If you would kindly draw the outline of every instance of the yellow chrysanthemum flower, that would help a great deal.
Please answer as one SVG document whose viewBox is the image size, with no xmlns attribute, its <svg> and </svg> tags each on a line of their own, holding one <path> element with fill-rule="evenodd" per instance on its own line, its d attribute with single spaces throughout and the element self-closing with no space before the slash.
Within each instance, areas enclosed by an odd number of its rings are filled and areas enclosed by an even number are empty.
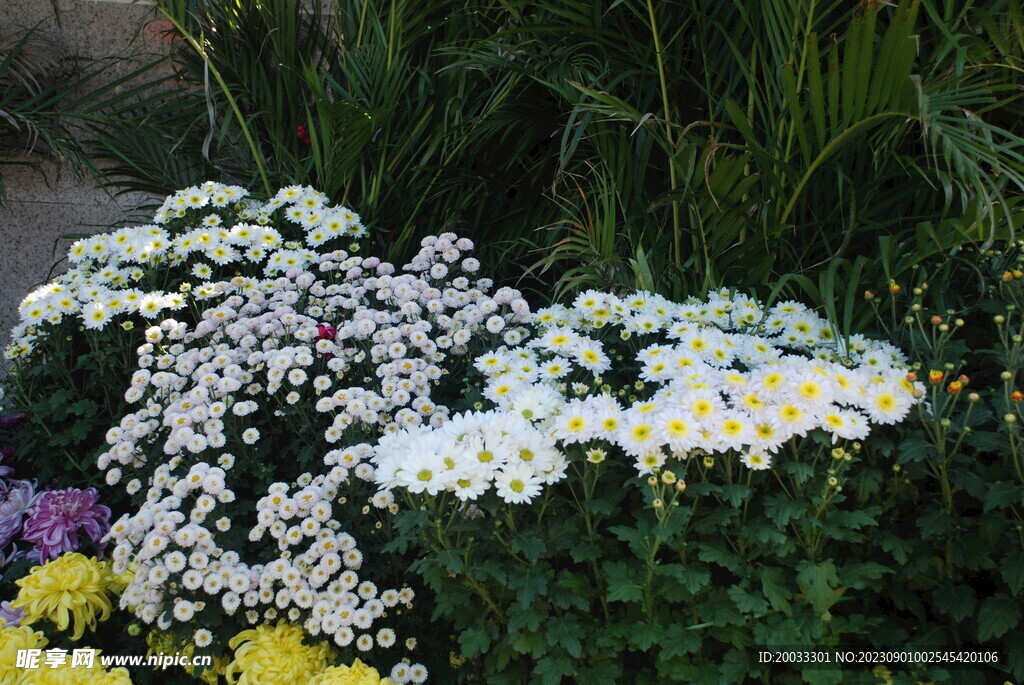
<svg viewBox="0 0 1024 685">
<path fill-rule="evenodd" d="M 229 641 L 229 646 L 235 650 L 234 659 L 228 666 L 225 673 L 228 683 L 240 685 L 279 685 L 284 682 L 293 685 L 306 685 L 312 677 L 324 670 L 329 662 L 334 660 L 333 650 L 325 641 L 312 646 L 303 645 L 304 633 L 300 626 L 281 620 L 276 625 L 262 624 L 253 629 L 244 630 Z"/>
<path fill-rule="evenodd" d="M 28 575 L 15 581 L 20 588 L 17 599 L 10 604 L 14 608 L 23 608 L 25 615 L 25 624 L 31 624 L 43 618 L 54 623 L 61 632 L 67 630 L 73 618 L 73 641 L 80 639 L 87 627 L 94 631 L 97 622 L 106 620 L 111 615 L 112 605 L 107 595 L 112 579 L 108 563 L 77 553 L 68 553 L 42 566 L 33 567 Z"/>
<path fill-rule="evenodd" d="M 389 678 L 381 678 L 377 670 L 363 663 L 357 658 L 350 667 L 343 665 L 328 668 L 310 680 L 309 685 L 394 685 Z"/>
<path fill-rule="evenodd" d="M 29 673 L 26 669 L 16 667 L 18 650 L 40 649 L 46 646 L 48 641 L 42 633 L 25 626 L 8 626 L 4 620 L 0 618 L 0 682 L 12 685 L 23 685 Z"/>
</svg>

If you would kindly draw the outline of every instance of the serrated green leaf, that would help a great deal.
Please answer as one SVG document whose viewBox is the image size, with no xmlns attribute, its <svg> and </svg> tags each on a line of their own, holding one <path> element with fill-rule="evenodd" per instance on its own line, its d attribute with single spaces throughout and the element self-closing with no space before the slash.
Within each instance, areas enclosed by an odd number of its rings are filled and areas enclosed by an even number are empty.
<svg viewBox="0 0 1024 685">
<path fill-rule="evenodd" d="M 1006 633 L 1018 624 L 1020 616 L 1020 608 L 1018 599 L 1001 594 L 988 598 L 983 602 L 978 612 L 977 620 L 978 624 L 978 640 L 982 642 Z"/>
<path fill-rule="evenodd" d="M 529 655 L 533 658 L 537 658 L 546 653 L 548 649 L 547 643 L 543 636 L 537 632 L 520 632 L 511 634 L 511 642 L 513 649 L 521 654 L 525 654 Z"/>
<path fill-rule="evenodd" d="M 983 499 L 985 513 L 994 509 L 1001 509 L 1016 504 L 1020 504 L 1023 498 L 1024 488 L 1014 482 L 998 482 L 989 484 L 987 491 Z"/>
<path fill-rule="evenodd" d="M 853 563 L 844 565 L 840 570 L 839 574 L 840 584 L 851 587 L 855 589 L 864 589 L 872 586 L 872 581 L 877 580 L 887 574 L 892 572 L 891 568 L 875 562 L 863 562 L 861 563 Z"/>
<path fill-rule="evenodd" d="M 600 558 L 601 550 L 598 545 L 591 542 L 580 542 L 570 547 L 570 554 L 574 562 L 582 563 Z"/>
<path fill-rule="evenodd" d="M 660 656 L 663 660 L 698 652 L 702 642 L 698 631 L 687 630 L 684 626 L 677 623 L 673 623 L 665 627 L 663 637 L 659 644 L 661 650 Z"/>
<path fill-rule="evenodd" d="M 743 582 L 729 587 L 727 593 L 740 611 L 746 614 L 751 614 L 759 616 L 765 614 L 769 606 L 768 601 L 762 596 L 749 591 Z"/>
<path fill-rule="evenodd" d="M 546 594 L 548 587 L 548 580 L 543 571 L 538 567 L 530 567 L 513 574 L 510 578 L 509 586 L 516 591 L 517 600 L 523 607 L 528 607 L 538 595 Z"/>
<path fill-rule="evenodd" d="M 562 646 L 573 658 L 579 658 L 582 653 L 581 641 L 587 633 L 579 623 L 567 617 L 552 617 L 546 624 L 546 633 L 549 644 Z"/>
<path fill-rule="evenodd" d="M 917 462 L 926 460 L 935 456 L 936 452 L 935 446 L 923 436 L 916 434 L 912 434 L 900 442 L 898 449 L 898 456 L 897 463 L 901 464 Z"/>
<path fill-rule="evenodd" d="M 789 601 L 792 595 L 785 585 L 783 570 L 775 567 L 762 567 L 760 570 L 762 591 L 774 610 L 782 612 L 787 616 L 792 616 L 792 608 Z"/>
<path fill-rule="evenodd" d="M 690 594 L 695 594 L 710 581 L 710 571 L 698 565 L 674 564 L 661 564 L 655 568 L 655 575 L 672 578 L 687 590 Z"/>
<path fill-rule="evenodd" d="M 540 536 L 532 535 L 517 535 L 511 540 L 510 545 L 512 551 L 523 554 L 529 562 L 536 562 L 545 552 L 545 545 L 543 540 Z"/>
<path fill-rule="evenodd" d="M 660 644 L 664 633 L 663 627 L 659 623 L 643 622 L 638 622 L 629 625 L 627 634 L 629 644 L 634 647 L 640 650 L 647 651 L 655 644 Z"/>
<path fill-rule="evenodd" d="M 765 511 L 768 517 L 780 527 L 785 527 L 793 520 L 802 516 L 807 511 L 807 503 L 803 501 L 794 500 L 781 493 L 776 493 L 765 498 Z"/>
<path fill-rule="evenodd" d="M 839 581 L 834 563 L 830 559 L 818 564 L 814 564 L 806 559 L 797 564 L 797 581 L 807 599 L 812 605 L 818 615 L 824 614 L 837 599 L 835 588 L 839 586 Z"/>
<path fill-rule="evenodd" d="M 470 657 L 486 652 L 490 646 L 491 640 L 486 631 L 482 629 L 469 629 L 461 632 L 458 637 L 459 642 L 463 656 Z"/>
<path fill-rule="evenodd" d="M 643 587 L 636 583 L 636 578 L 640 577 L 636 571 L 624 562 L 607 562 L 602 566 L 608 582 L 608 601 L 638 602 L 643 596 Z"/>
<path fill-rule="evenodd" d="M 543 621 L 549 614 L 548 608 L 542 603 L 534 603 L 527 607 L 515 603 L 508 609 L 508 628 L 510 632 L 525 630 L 531 632 L 539 630 L 540 626 Z"/>
<path fill-rule="evenodd" d="M 948 512 L 943 509 L 936 508 L 919 517 L 917 521 L 917 524 L 924 538 L 942 536 L 953 530 L 953 521 Z"/>
<path fill-rule="evenodd" d="M 1000 571 L 1002 576 L 1008 587 L 1014 595 L 1019 595 L 1024 587 L 1024 551 L 1018 550 L 1007 555 L 1000 564 Z"/>
<path fill-rule="evenodd" d="M 541 682 L 546 684 L 555 685 L 561 682 L 563 676 L 568 676 L 573 674 L 573 666 L 571 661 L 565 654 L 549 654 L 538 660 L 533 672 L 541 677 Z"/>
<path fill-rule="evenodd" d="M 956 586 L 944 585 L 933 590 L 932 595 L 934 603 L 937 609 L 957 621 L 962 621 L 974 613 L 976 605 L 974 594 L 970 587 L 960 585 Z"/>
</svg>

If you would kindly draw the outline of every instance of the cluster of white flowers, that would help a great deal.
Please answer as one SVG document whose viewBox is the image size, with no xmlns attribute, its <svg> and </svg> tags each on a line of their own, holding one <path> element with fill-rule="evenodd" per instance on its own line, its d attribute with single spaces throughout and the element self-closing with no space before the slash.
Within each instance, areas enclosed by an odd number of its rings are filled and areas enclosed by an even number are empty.
<svg viewBox="0 0 1024 685">
<path fill-rule="evenodd" d="M 443 490 L 452 491 L 463 501 L 476 498 L 494 485 L 499 496 L 511 503 L 527 502 L 541 492 L 541 485 L 555 483 L 563 477 L 567 462 L 552 438 L 547 436 L 528 420 L 517 415 L 499 412 L 459 414 L 436 430 L 426 427 L 404 430 L 381 439 L 373 456 L 376 482 L 384 487 L 383 494 L 396 487 L 403 487 L 414 493 L 424 492 L 432 496 Z"/>
<path fill-rule="evenodd" d="M 135 563 L 136 575 L 121 601 L 145 622 L 203 621 L 202 611 L 244 616 L 250 624 L 283 616 L 302 621 L 307 632 L 364 650 L 396 642 L 390 627 L 368 632 L 387 607 L 412 601 L 410 588 L 379 591 L 358 573 L 364 556 L 341 522 L 349 518 L 337 508 L 360 480 L 373 482 L 372 446 L 359 438 L 397 432 L 404 427 L 448 425 L 449 409 L 430 395 L 455 358 L 468 354 L 470 340 L 481 335 L 524 336 L 531 314 L 519 292 L 505 287 L 489 295 L 490 280 L 468 280 L 480 265 L 465 253 L 473 243 L 448 234 L 425 239 L 418 255 L 400 273 L 390 264 L 337 250 L 317 256 L 312 271 L 293 269 L 276 278 L 239 277 L 191 287 L 189 297 L 201 311 L 195 324 L 169 319 L 147 328 L 125 401 L 137 407 L 106 433 L 109 449 L 97 459 L 110 485 L 125 481 L 129 494 L 146 492 L 140 510 L 117 521 L 109 535 L 118 572 Z M 248 495 L 252 467 L 293 468 L 274 464 L 283 444 L 305 444 L 324 472 L 270 485 L 264 494 Z M 232 549 L 239 528 L 248 532 L 249 545 L 262 543 L 259 559 L 243 558 L 244 548 Z M 372 505 L 395 512 L 398 506 L 390 496 L 376 496 Z M 544 457 L 552 474 L 558 460 L 548 445 Z"/>
<path fill-rule="evenodd" d="M 746 296 L 713 291 L 707 300 L 677 303 L 643 292 L 624 298 L 591 290 L 580 295 L 571 307 L 555 306 L 536 313 L 534 333 L 516 346 L 505 346 L 475 358 L 475 367 L 487 377 L 482 394 L 498 408 L 485 414 L 462 417 L 459 426 L 406 432 L 382 439 L 375 449 L 376 481 L 384 491 L 401 486 L 412 492 L 450 490 L 463 499 L 475 499 L 494 482 L 505 502 L 527 502 L 541 492 L 542 475 L 521 467 L 514 451 L 537 435 L 544 454 L 570 451 L 570 445 L 581 444 L 581 450 L 617 448 L 633 458 L 639 474 L 658 470 L 668 458 L 685 459 L 689 454 L 736 452 L 750 469 L 766 469 L 782 445 L 817 428 L 831 434 L 833 441 L 865 439 L 873 424 L 891 424 L 903 419 L 924 389 L 907 378 L 903 354 L 887 343 L 852 337 L 843 350 L 828 322 L 797 302 L 782 302 L 768 309 Z M 516 486 L 510 494 L 505 470 L 472 463 L 494 453 L 513 468 Z M 565 468 L 555 468 L 545 482 L 557 480 Z M 461 436 L 499 436 L 488 442 L 479 437 L 467 442 Z"/>
<path fill-rule="evenodd" d="M 317 261 L 321 250 L 349 244 L 367 233 L 358 216 L 344 207 L 327 205 L 327 197 L 311 188 L 298 186 L 283 188 L 269 201 L 261 202 L 247 197 L 245 189 L 211 182 L 183 190 L 167 198 L 150 225 L 122 229 L 79 240 L 71 246 L 68 256 L 72 269 L 30 293 L 20 305 L 20 321 L 13 331 L 13 340 L 4 353 L 10 360 L 29 355 L 47 327 L 76 316 L 87 329 L 101 330 L 117 317 L 129 328 L 137 317 L 153 320 L 186 306 L 187 291 L 143 290 L 148 281 L 160 283 L 175 279 L 151 278 L 154 268 L 165 266 L 179 274 L 203 281 L 214 277 L 239 274 L 271 276 L 296 268 L 303 269 Z"/>
</svg>

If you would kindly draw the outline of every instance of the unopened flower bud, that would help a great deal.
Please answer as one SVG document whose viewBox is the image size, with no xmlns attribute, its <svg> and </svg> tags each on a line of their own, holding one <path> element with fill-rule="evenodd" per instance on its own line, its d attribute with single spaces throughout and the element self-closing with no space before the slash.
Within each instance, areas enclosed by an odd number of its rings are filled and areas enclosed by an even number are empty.
<svg viewBox="0 0 1024 685">
<path fill-rule="evenodd" d="M 1003 417 L 1006 424 L 1011 424 L 1016 423 L 1017 419 L 1016 415 L 1012 413 L 1008 413 Z"/>
<path fill-rule="evenodd" d="M 671 471 L 666 471 L 662 473 L 661 478 L 662 482 L 670 485 L 676 482 L 676 475 Z"/>
<path fill-rule="evenodd" d="M 921 311 L 922 307 L 923 306 L 917 303 L 916 303 L 911 306 L 911 310 L 915 312 L 917 312 Z"/>
<path fill-rule="evenodd" d="M 913 316 L 906 316 L 904 320 L 906 324 L 913 324 L 915 320 Z"/>
<path fill-rule="evenodd" d="M 964 320 L 960 318 L 957 318 L 954 322 L 955 326 L 960 327 L 964 326 L 965 324 Z"/>
<path fill-rule="evenodd" d="M 836 477 L 832 476 L 828 478 L 828 484 L 833 487 L 837 486 L 838 484 L 838 480 Z"/>
<path fill-rule="evenodd" d="M 951 424 L 951 422 L 949 418 L 942 418 L 940 421 L 940 425 L 945 428 L 948 428 Z"/>
<path fill-rule="evenodd" d="M 919 287 L 915 287 L 912 292 L 915 296 L 919 296 L 923 294 L 923 290 Z"/>
<path fill-rule="evenodd" d="M 980 400 L 980 396 L 977 392 L 972 392 L 967 396 L 968 400 L 972 403 L 976 403 Z"/>
<path fill-rule="evenodd" d="M 1001 279 L 1004 282 L 1009 282 L 1013 280 L 1013 276 L 1012 272 L 1008 271 L 1007 271 L 1002 274 Z"/>
<path fill-rule="evenodd" d="M 656 486 L 658 482 L 658 478 L 657 477 L 652 475 L 653 476 L 649 476 L 647 480 L 647 484 L 651 487 L 655 487 Z"/>
<path fill-rule="evenodd" d="M 994 323 L 998 325 L 1000 325 L 1004 324 L 1006 319 L 1003 315 L 995 315 L 993 318 Z"/>
<path fill-rule="evenodd" d="M 963 386 L 962 382 L 958 381 L 952 381 L 947 387 L 948 391 L 952 394 L 956 394 L 960 392 Z"/>
<path fill-rule="evenodd" d="M 708 455 L 703 458 L 703 463 L 705 468 L 711 468 L 715 465 L 715 461 L 714 456 Z"/>
<path fill-rule="evenodd" d="M 866 300 L 870 300 L 874 299 L 875 296 L 871 290 L 866 290 L 864 293 L 864 299 Z"/>
<path fill-rule="evenodd" d="M 845 451 L 842 447 L 839 447 L 832 449 L 831 454 L 833 459 L 840 459 L 846 454 Z"/>
<path fill-rule="evenodd" d="M 943 371 L 939 370 L 929 370 L 929 381 L 934 384 L 941 383 L 944 379 L 945 375 Z"/>
<path fill-rule="evenodd" d="M 899 294 L 901 291 L 901 287 L 894 281 L 890 281 L 889 286 L 889 291 L 894 294 Z"/>
<path fill-rule="evenodd" d="M 1013 376 L 1012 372 L 1008 371 L 1003 371 L 1000 375 L 1000 379 L 1004 381 L 1008 381 L 1012 380 Z"/>
<path fill-rule="evenodd" d="M 687 485 L 685 481 L 684 480 L 680 480 L 676 482 L 676 487 L 677 491 L 681 493 L 685 491 L 687 487 Z"/>
<path fill-rule="evenodd" d="M 933 325 L 937 326 L 943 323 L 943 320 L 941 316 L 936 315 L 931 317 L 930 321 Z"/>
<path fill-rule="evenodd" d="M 943 333 L 948 331 L 949 329 L 949 325 L 944 323 L 938 326 L 938 330 Z"/>
<path fill-rule="evenodd" d="M 664 507 L 664 503 L 662 499 L 658 498 L 657 498 L 653 500 L 652 505 L 654 509 L 661 509 Z"/>
<path fill-rule="evenodd" d="M 1011 393 L 1011 399 L 1015 402 L 1021 402 L 1024 398 L 1024 393 L 1018 390 L 1016 390 Z"/>
</svg>

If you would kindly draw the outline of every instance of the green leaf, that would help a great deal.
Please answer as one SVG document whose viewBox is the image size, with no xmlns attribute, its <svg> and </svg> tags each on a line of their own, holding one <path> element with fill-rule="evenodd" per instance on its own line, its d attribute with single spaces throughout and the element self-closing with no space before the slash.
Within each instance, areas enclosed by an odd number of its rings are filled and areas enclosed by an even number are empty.
<svg viewBox="0 0 1024 685">
<path fill-rule="evenodd" d="M 883 550 L 891 554 L 896 562 L 901 565 L 905 564 L 912 549 L 911 543 L 887 531 L 881 531 L 877 537 L 878 543 Z"/>
<path fill-rule="evenodd" d="M 985 513 L 994 509 L 1002 509 L 1022 502 L 1022 493 L 1024 493 L 1024 488 L 1011 481 L 1012 482 L 997 482 L 990 484 L 983 500 Z"/>
<path fill-rule="evenodd" d="M 736 605 L 739 610 L 745 614 L 752 614 L 756 616 L 762 615 L 766 613 L 769 605 L 768 601 L 763 597 L 749 591 L 743 582 L 730 587 L 726 592 Z"/>
<path fill-rule="evenodd" d="M 638 602 L 643 596 L 643 587 L 635 582 L 639 574 L 634 569 L 624 562 L 607 562 L 602 566 L 608 582 L 608 601 Z"/>
<path fill-rule="evenodd" d="M 880 578 L 889 573 L 893 573 L 891 568 L 875 562 L 863 562 L 861 563 L 853 563 L 845 565 L 841 568 L 839 575 L 841 584 L 856 589 L 864 589 L 872 586 L 872 582 Z"/>
<path fill-rule="evenodd" d="M 798 518 L 806 512 L 808 504 L 804 501 L 794 500 L 781 493 L 776 493 L 765 498 L 765 512 L 771 520 L 781 527 L 788 525 L 790 521 Z"/>
<path fill-rule="evenodd" d="M 531 562 L 536 562 L 545 552 L 546 548 L 543 540 L 540 536 L 532 535 L 525 535 L 519 534 L 511 540 L 510 546 L 513 552 L 521 553 Z"/>
<path fill-rule="evenodd" d="M 931 511 L 918 518 L 917 524 L 924 538 L 942 536 L 953 530 L 954 523 L 949 513 L 945 509 L 936 508 Z"/>
<path fill-rule="evenodd" d="M 959 622 L 964 620 L 975 613 L 976 601 L 972 589 L 966 586 L 955 586 L 945 585 L 932 590 L 934 604 L 938 610 Z"/>
<path fill-rule="evenodd" d="M 563 676 L 568 676 L 573 674 L 573 665 L 571 660 L 564 654 L 549 654 L 543 657 L 538 661 L 534 671 L 537 675 L 541 676 L 541 682 L 546 684 L 555 685 L 561 682 Z"/>
<path fill-rule="evenodd" d="M 797 564 L 797 581 L 807 599 L 812 605 L 817 614 L 822 615 L 834 604 L 837 598 L 835 588 L 839 586 L 839 581 L 834 563 L 830 560 L 817 564 L 804 560 Z"/>
<path fill-rule="evenodd" d="M 458 639 L 463 656 L 470 657 L 485 653 L 491 644 L 491 640 L 485 629 L 467 629 L 460 633 Z"/>
<path fill-rule="evenodd" d="M 543 571 L 538 567 L 530 567 L 517 573 L 512 574 L 510 581 L 510 587 L 516 591 L 517 600 L 523 607 L 529 607 L 536 597 L 547 592 L 548 586 L 548 580 Z"/>
<path fill-rule="evenodd" d="M 582 655 L 581 641 L 587 633 L 579 623 L 566 617 L 554 617 L 547 622 L 547 637 L 549 644 L 562 646 L 573 658 L 578 658 Z"/>
<path fill-rule="evenodd" d="M 686 565 L 674 564 L 661 564 L 655 568 L 655 575 L 672 578 L 676 581 L 691 594 L 695 594 L 709 583 L 711 575 L 707 569 L 693 564 Z"/>
<path fill-rule="evenodd" d="M 722 545 L 706 542 L 700 544 L 698 558 L 703 561 L 717 564 L 733 572 L 738 574 L 743 565 L 739 556 Z"/>
<path fill-rule="evenodd" d="M 897 463 L 902 464 L 921 461 L 934 457 L 936 453 L 935 446 L 923 436 L 914 433 L 900 442 L 898 450 L 899 454 Z"/>
<path fill-rule="evenodd" d="M 665 627 L 663 637 L 659 644 L 661 648 L 660 657 L 666 659 L 683 656 L 687 654 L 695 653 L 700 649 L 702 641 L 698 632 L 687 629 L 679 623 L 672 623 Z"/>
<path fill-rule="evenodd" d="M 763 567 L 760 569 L 762 590 L 772 608 L 783 613 L 787 616 L 792 616 L 792 608 L 789 601 L 792 595 L 785 585 L 783 570 L 775 567 Z"/>
<path fill-rule="evenodd" d="M 580 542 L 570 547 L 570 554 L 574 562 L 581 563 L 597 559 L 601 556 L 601 548 L 592 542 Z"/>
<path fill-rule="evenodd" d="M 659 623 L 647 622 L 638 622 L 630 625 L 627 634 L 629 644 L 634 647 L 640 650 L 647 651 L 655 644 L 661 643 L 664 631 L 663 627 Z"/>
<path fill-rule="evenodd" d="M 508 628 L 510 632 L 514 632 L 524 630 L 531 632 L 535 632 L 539 629 L 542 622 L 549 614 L 548 608 L 543 602 L 537 602 L 525 607 L 517 603 L 512 604 L 508 611 Z"/>
<path fill-rule="evenodd" d="M 1000 565 L 1000 571 L 1002 576 L 1008 587 L 1014 595 L 1019 595 L 1024 587 L 1024 551 L 1018 550 L 1007 555 L 1002 561 Z"/>
<path fill-rule="evenodd" d="M 1019 631 L 1007 637 L 1004 653 L 1007 658 L 1007 663 L 1013 676 L 1019 682 L 1024 681 L 1024 632 Z"/>
<path fill-rule="evenodd" d="M 996 596 L 987 598 L 980 607 L 977 618 L 978 626 L 978 640 L 984 642 L 992 638 L 1002 636 L 1018 624 L 1020 616 L 1020 608 L 1018 599 L 1000 593 Z"/>
</svg>

